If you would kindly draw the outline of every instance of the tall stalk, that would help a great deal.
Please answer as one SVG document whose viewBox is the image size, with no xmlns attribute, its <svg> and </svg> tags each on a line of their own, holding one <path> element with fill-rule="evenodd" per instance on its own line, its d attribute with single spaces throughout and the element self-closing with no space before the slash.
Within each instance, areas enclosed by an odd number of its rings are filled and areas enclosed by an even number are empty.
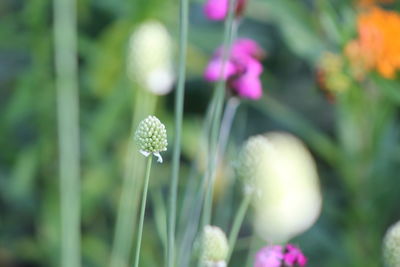
<svg viewBox="0 0 400 267">
<path fill-rule="evenodd" d="M 179 27 L 180 31 L 179 44 L 178 80 L 177 89 L 175 95 L 175 120 L 174 143 L 172 162 L 172 179 L 170 189 L 168 231 L 168 244 L 167 267 L 173 267 L 175 264 L 175 235 L 176 213 L 178 186 L 180 162 L 181 147 L 181 136 L 184 99 L 184 89 L 186 74 L 186 65 L 185 67 L 186 59 L 187 40 L 188 30 L 188 0 L 180 0 L 180 18 Z"/>
<path fill-rule="evenodd" d="M 204 201 L 203 214 L 200 230 L 205 225 L 209 224 L 211 220 L 212 206 L 213 185 L 215 176 L 215 171 L 218 159 L 217 153 L 218 147 L 220 126 L 226 87 L 226 80 L 220 79 L 217 84 L 214 95 L 215 101 L 214 117 L 212 119 L 211 129 L 209 146 L 210 146 L 208 157 L 208 167 L 206 172 L 207 180 L 207 189 Z M 231 0 L 229 6 L 229 11 L 225 26 L 223 57 L 222 58 L 223 62 L 220 77 L 223 77 L 223 73 L 225 72 L 226 63 L 230 56 L 231 52 L 231 48 L 237 32 L 238 22 L 235 18 L 234 9 L 236 5 L 236 0 Z"/>
<path fill-rule="evenodd" d="M 79 137 L 79 109 L 78 90 L 77 37 L 77 23 L 76 4 L 75 0 L 54 0 L 54 39 L 55 61 L 57 97 L 57 110 L 59 145 L 59 161 L 61 217 L 61 267 L 79 267 L 81 264 L 80 245 L 81 240 L 80 229 L 80 176 Z"/>
<path fill-rule="evenodd" d="M 136 246 L 136 250 L 135 257 L 134 267 L 138 267 L 139 265 L 140 254 L 141 246 L 142 235 L 143 231 L 143 227 L 147 197 L 148 188 L 150 177 L 150 173 L 153 155 L 150 155 L 147 160 L 147 164 L 145 177 L 143 193 L 141 202 L 141 206 L 139 222 L 138 230 L 137 234 L 138 234 Z"/>
</svg>

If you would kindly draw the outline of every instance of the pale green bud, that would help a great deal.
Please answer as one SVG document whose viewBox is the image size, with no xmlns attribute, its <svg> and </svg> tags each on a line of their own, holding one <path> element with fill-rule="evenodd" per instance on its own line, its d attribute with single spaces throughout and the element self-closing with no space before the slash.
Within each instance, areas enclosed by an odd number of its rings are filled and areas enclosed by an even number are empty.
<svg viewBox="0 0 400 267">
<path fill-rule="evenodd" d="M 385 263 L 387 267 L 396 267 L 400 266 L 400 220 L 388 229 L 384 238 L 383 245 L 383 255 Z"/>
<path fill-rule="evenodd" d="M 269 143 L 265 136 L 261 135 L 257 135 L 249 138 L 244 144 L 240 153 L 237 168 L 237 172 L 239 176 L 244 184 L 244 193 L 249 194 L 256 192 L 255 185 L 255 178 L 260 164 L 262 164 L 262 159 L 261 155 L 266 151 L 271 148 Z"/>
<path fill-rule="evenodd" d="M 254 195 L 252 202 L 254 209 L 254 226 L 258 235 L 266 241 L 275 243 L 284 242 L 303 232 L 313 225 L 320 213 L 322 201 L 319 185 L 319 181 L 314 160 L 308 150 L 300 140 L 289 134 L 276 132 L 250 138 L 243 151 L 242 167 L 241 174 L 246 182 L 252 186 Z"/>
<path fill-rule="evenodd" d="M 148 21 L 139 25 L 130 38 L 129 45 L 127 68 L 127 72 L 130 79 L 138 85 L 139 87 L 158 95 L 166 94 L 171 91 L 174 80 L 174 75 L 172 57 L 172 43 L 170 35 L 164 25 L 157 21 Z"/>
<path fill-rule="evenodd" d="M 139 147 L 140 151 L 143 155 L 148 156 L 152 154 L 158 157 L 158 162 L 162 162 L 162 158 L 159 152 L 166 151 L 168 143 L 167 142 L 167 137 L 165 125 L 161 123 L 159 119 L 154 116 L 149 116 L 140 122 L 138 127 L 135 133 L 135 140 Z"/>
<path fill-rule="evenodd" d="M 204 228 L 201 245 L 202 254 L 201 257 L 203 265 L 209 267 L 226 266 L 225 260 L 228 254 L 228 242 L 225 234 L 219 227 L 207 225 Z"/>
</svg>

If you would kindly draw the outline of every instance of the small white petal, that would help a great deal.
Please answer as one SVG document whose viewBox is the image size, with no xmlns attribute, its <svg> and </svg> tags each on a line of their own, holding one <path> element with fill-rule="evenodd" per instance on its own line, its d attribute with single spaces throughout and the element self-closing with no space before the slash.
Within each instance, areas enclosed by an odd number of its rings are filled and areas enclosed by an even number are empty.
<svg viewBox="0 0 400 267">
<path fill-rule="evenodd" d="M 163 160 L 159 152 L 156 152 L 152 154 L 157 157 L 157 162 L 162 163 L 163 161 Z"/>
</svg>

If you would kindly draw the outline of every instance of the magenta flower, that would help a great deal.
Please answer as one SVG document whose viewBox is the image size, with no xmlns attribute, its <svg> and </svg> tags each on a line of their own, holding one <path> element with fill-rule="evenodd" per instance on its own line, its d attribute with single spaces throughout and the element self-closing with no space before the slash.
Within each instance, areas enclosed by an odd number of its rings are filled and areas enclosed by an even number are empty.
<svg viewBox="0 0 400 267">
<path fill-rule="evenodd" d="M 204 12 L 208 19 L 213 20 L 223 20 L 226 16 L 228 12 L 229 4 L 229 0 L 207 0 L 206 4 L 204 6 Z"/>
<path fill-rule="evenodd" d="M 228 13 L 229 5 L 229 0 L 206 0 L 206 2 L 204 6 L 204 12 L 207 18 L 211 20 L 217 20 L 215 21 L 223 20 L 225 19 Z M 243 11 L 246 3 L 246 0 L 238 0 L 237 5 L 235 11 L 236 16 L 240 16 Z"/>
<path fill-rule="evenodd" d="M 307 264 L 307 260 L 299 248 L 291 244 L 289 244 L 283 247 L 278 245 L 267 246 L 260 249 L 255 256 L 255 260 L 254 267 L 302 267 Z"/>
<path fill-rule="evenodd" d="M 255 257 L 255 260 L 254 267 L 280 267 L 282 262 L 283 256 L 284 258 L 282 246 L 277 245 L 275 246 L 270 246 L 264 247 L 258 251 Z"/>
<path fill-rule="evenodd" d="M 284 263 L 288 266 L 297 266 L 302 267 L 306 265 L 307 261 L 306 257 L 304 255 L 299 248 L 298 248 L 291 244 L 288 244 L 286 247 L 286 251 L 284 255 Z"/>
<path fill-rule="evenodd" d="M 259 75 L 260 76 L 262 72 L 262 65 L 258 60 L 264 53 L 257 43 L 250 39 L 238 39 L 232 46 L 231 56 L 224 65 L 224 73 L 222 73 L 223 64 L 222 60 L 223 52 L 222 47 L 218 48 L 214 54 L 214 56 L 209 63 L 205 71 L 204 76 L 206 80 L 213 82 L 217 81 L 220 77 L 228 82 L 228 86 L 233 92 L 235 94 L 241 97 L 251 99 L 259 99 L 262 95 L 262 87 Z"/>
</svg>

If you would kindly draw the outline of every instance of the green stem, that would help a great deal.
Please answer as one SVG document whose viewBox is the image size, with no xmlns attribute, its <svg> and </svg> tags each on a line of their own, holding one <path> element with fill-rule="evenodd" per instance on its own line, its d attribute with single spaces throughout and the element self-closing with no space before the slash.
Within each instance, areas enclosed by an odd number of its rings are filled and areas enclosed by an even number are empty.
<svg viewBox="0 0 400 267">
<path fill-rule="evenodd" d="M 229 249 L 228 255 L 226 261 L 226 262 L 228 266 L 231 257 L 234 250 L 235 243 L 236 243 L 240 228 L 242 224 L 250 203 L 252 195 L 250 194 L 246 194 L 242 200 L 238 211 L 235 217 L 234 221 L 229 237 L 228 241 Z"/>
<path fill-rule="evenodd" d="M 138 152 L 133 139 L 134 132 L 139 122 L 149 114 L 153 114 L 157 101 L 157 97 L 141 88 L 135 88 L 135 99 L 133 105 L 134 109 L 132 119 L 131 132 L 129 136 L 128 149 L 126 155 L 122 189 L 118 210 L 115 229 L 114 238 L 111 254 L 110 265 L 112 267 L 124 267 L 128 266 L 134 235 L 134 227 L 137 216 L 137 211 L 139 204 L 139 199 L 140 191 L 143 182 L 142 178 L 145 170 L 145 160 L 142 155 Z"/>
<path fill-rule="evenodd" d="M 54 40 L 55 60 L 57 96 L 59 145 L 60 175 L 61 233 L 61 267 L 68 267 L 72 266 L 77 267 L 81 266 L 80 244 L 81 240 L 80 225 L 80 184 L 79 141 L 79 115 L 78 82 L 77 45 L 77 28 L 76 1 L 72 0 L 54 0 Z"/>
<path fill-rule="evenodd" d="M 134 266 L 137 267 L 139 266 L 139 262 L 141 245 L 142 236 L 145 211 L 147 196 L 149 182 L 152 159 L 153 155 L 149 155 L 147 162 L 147 165 L 145 177 L 142 199 L 139 222 L 138 233 L 135 257 L 135 261 Z"/>
<path fill-rule="evenodd" d="M 207 179 L 207 189 L 204 204 L 202 222 L 200 229 L 209 224 L 211 220 L 212 209 L 213 187 L 215 175 L 215 171 L 218 159 L 217 153 L 219 138 L 218 139 L 223 105 L 224 96 L 225 98 L 226 82 L 222 79 L 226 63 L 230 56 L 233 41 L 236 35 L 238 23 L 234 16 L 234 8 L 236 5 L 236 0 L 231 0 L 230 2 L 228 18 L 227 18 L 225 26 L 224 47 L 222 60 L 223 64 L 222 65 L 220 79 L 216 87 L 216 91 L 214 95 L 215 99 L 215 116 L 211 119 L 213 119 L 211 130 L 209 156 L 208 167 L 206 175 Z"/>
<path fill-rule="evenodd" d="M 175 264 L 175 234 L 176 214 L 178 186 L 180 162 L 181 144 L 182 119 L 183 117 L 184 92 L 186 73 L 186 66 L 185 68 L 186 57 L 188 29 L 188 0 L 180 0 L 180 20 L 179 24 L 180 31 L 179 46 L 178 81 L 177 89 L 175 95 L 175 132 L 174 145 L 172 161 L 172 179 L 170 187 L 169 212 L 168 235 L 168 244 L 167 267 L 173 267 Z"/>
</svg>

